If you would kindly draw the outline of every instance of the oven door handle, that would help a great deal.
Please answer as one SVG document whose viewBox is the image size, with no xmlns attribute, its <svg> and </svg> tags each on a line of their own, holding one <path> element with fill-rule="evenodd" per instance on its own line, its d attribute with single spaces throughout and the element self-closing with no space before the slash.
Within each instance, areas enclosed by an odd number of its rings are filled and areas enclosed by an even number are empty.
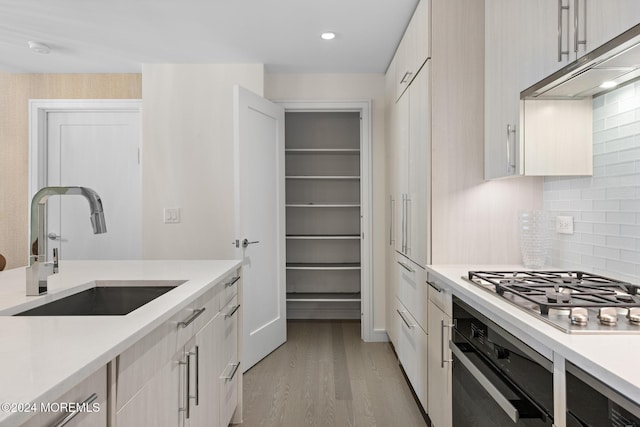
<svg viewBox="0 0 640 427">
<path fill-rule="evenodd" d="M 519 422 L 520 415 L 518 409 L 511 404 L 511 403 L 472 362 L 459 348 L 454 342 L 450 341 L 449 344 L 450 349 L 455 356 L 469 372 L 478 382 L 482 387 L 511 419 L 515 423 Z"/>
</svg>

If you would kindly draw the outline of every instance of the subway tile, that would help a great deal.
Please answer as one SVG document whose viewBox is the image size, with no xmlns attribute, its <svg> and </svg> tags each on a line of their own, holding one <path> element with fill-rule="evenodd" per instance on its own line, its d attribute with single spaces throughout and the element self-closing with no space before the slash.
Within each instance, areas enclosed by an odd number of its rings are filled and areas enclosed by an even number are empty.
<svg viewBox="0 0 640 427">
<path fill-rule="evenodd" d="M 623 162 L 625 163 L 612 164 L 605 166 L 605 172 L 606 176 L 625 175 L 633 174 L 638 172 L 635 167 L 635 162 Z M 594 166 L 594 176 L 595 174 L 595 168 Z"/>
<path fill-rule="evenodd" d="M 543 190 L 545 193 L 549 191 L 552 191 L 553 189 L 554 182 L 552 178 L 545 177 L 544 179 L 543 186 Z"/>
<path fill-rule="evenodd" d="M 580 198 L 581 194 L 580 190 L 574 189 L 570 190 L 563 190 L 559 192 L 559 199 L 562 200 L 573 200 L 578 199 Z"/>
<path fill-rule="evenodd" d="M 622 224 L 620 227 L 620 234 L 621 236 L 632 237 L 640 237 L 640 225 L 632 225 Z"/>
<path fill-rule="evenodd" d="M 605 189 L 606 199 L 614 199 L 618 200 L 625 199 L 634 199 L 636 196 L 636 187 L 626 186 L 628 187 L 613 187 Z"/>
<path fill-rule="evenodd" d="M 604 165 L 598 166 L 593 165 L 593 177 L 605 177 L 610 175 L 612 175 L 607 173 L 607 166 Z"/>
<path fill-rule="evenodd" d="M 638 148 L 633 148 L 628 150 L 624 150 L 620 152 L 620 158 L 626 160 L 640 160 L 640 147 Z"/>
<path fill-rule="evenodd" d="M 593 273 L 612 278 L 613 279 L 634 283 L 638 283 L 638 277 L 635 275 L 629 275 L 623 274 L 617 271 L 594 269 Z"/>
<path fill-rule="evenodd" d="M 580 218 L 582 221 L 594 223 L 602 223 L 606 221 L 606 213 L 604 212 L 581 212 L 580 214 Z"/>
<path fill-rule="evenodd" d="M 612 236 L 607 236 L 606 241 L 607 247 L 613 248 L 626 249 L 634 249 L 636 244 L 636 239 L 630 237 Z"/>
<path fill-rule="evenodd" d="M 603 269 L 606 268 L 606 260 L 603 258 L 586 255 L 583 255 L 580 260 L 581 264 L 588 266 L 592 268 L 599 268 Z"/>
<path fill-rule="evenodd" d="M 620 210 L 620 201 L 616 200 L 593 200 L 593 211 L 605 211 L 614 212 Z"/>
<path fill-rule="evenodd" d="M 632 263 L 613 260 L 607 258 L 606 263 L 606 268 L 607 270 L 629 275 L 636 275 L 636 265 Z"/>
<path fill-rule="evenodd" d="M 571 180 L 570 184 L 570 188 L 573 189 L 581 189 L 579 190 L 590 188 L 592 185 L 592 178 L 589 176 L 585 177 L 577 177 Z"/>
<path fill-rule="evenodd" d="M 623 261 L 630 262 L 638 264 L 640 264 L 640 251 L 621 250 L 620 253 L 620 260 Z"/>
<path fill-rule="evenodd" d="M 594 110 L 593 119 L 594 120 L 604 119 L 605 118 L 617 114 L 619 111 L 619 104 L 615 102 L 608 104 L 605 101 L 605 105 Z"/>
<path fill-rule="evenodd" d="M 586 189 L 581 191 L 581 198 L 585 200 L 594 200 L 598 199 L 600 200 L 605 199 L 606 191 L 606 189 L 602 188 L 589 188 L 591 189 Z"/>
<path fill-rule="evenodd" d="M 605 105 L 625 99 L 628 99 L 634 97 L 636 93 L 634 85 L 625 85 L 625 86 L 605 94 Z"/>
<path fill-rule="evenodd" d="M 617 151 L 612 153 L 593 155 L 593 166 L 601 166 L 606 165 L 615 164 L 619 162 L 619 154 L 621 154 Z M 626 157 L 622 159 L 627 160 Z"/>
<path fill-rule="evenodd" d="M 620 135 L 620 129 L 618 127 L 611 129 L 605 129 L 601 131 L 594 132 L 593 137 L 593 143 L 601 143 L 613 140 L 621 137 L 628 136 L 628 134 L 624 135 Z M 595 119 L 595 113 L 594 116 Z"/>
<path fill-rule="evenodd" d="M 634 200 L 621 200 L 620 203 L 620 211 L 631 211 L 640 212 L 640 202 L 639 198 Z"/>
<path fill-rule="evenodd" d="M 626 136 L 636 135 L 640 134 L 640 122 L 636 121 L 636 122 L 624 125 L 619 126 L 617 129 L 619 129 L 618 136 L 619 138 L 628 137 Z"/>
<path fill-rule="evenodd" d="M 551 210 L 554 211 L 567 211 L 571 210 L 571 202 L 567 200 L 558 200 L 554 201 L 550 201 Z"/>
<path fill-rule="evenodd" d="M 616 236 L 620 234 L 620 225 L 616 224 L 602 224 L 596 223 L 593 227 L 594 234 L 599 234 L 611 236 Z"/>
<path fill-rule="evenodd" d="M 553 181 L 553 190 L 557 190 L 558 191 L 563 190 L 567 190 L 571 188 L 571 178 L 561 177 L 559 177 Z"/>
<path fill-rule="evenodd" d="M 586 233 L 583 233 L 581 237 L 581 241 L 585 244 L 589 244 L 593 245 L 604 246 L 606 245 L 606 236 L 597 234 L 589 234 L 585 232 Z"/>
<path fill-rule="evenodd" d="M 626 137 L 602 142 L 602 144 L 597 144 L 603 146 L 603 152 L 606 153 L 613 152 L 640 147 L 640 136 L 636 135 Z"/>
<path fill-rule="evenodd" d="M 632 96 L 619 100 L 619 111 L 624 112 L 633 111 L 640 108 L 640 96 L 636 90 L 636 93 Z"/>
<path fill-rule="evenodd" d="M 597 132 L 601 131 L 605 129 L 605 119 L 601 119 L 597 120 L 594 120 L 593 123 L 593 132 Z M 594 149 L 595 151 L 595 146 Z"/>
<path fill-rule="evenodd" d="M 619 259 L 620 257 L 620 249 L 613 248 L 607 247 L 595 246 L 594 249 L 594 253 L 593 251 L 594 256 L 602 257 L 610 259 Z"/>
<path fill-rule="evenodd" d="M 565 246 L 566 250 L 570 252 L 577 253 L 583 255 L 593 255 L 594 251 L 594 247 L 591 245 L 573 242 L 569 242 L 565 244 Z"/>
<path fill-rule="evenodd" d="M 544 201 L 559 200 L 560 198 L 560 192 L 556 191 L 544 191 L 543 194 L 543 199 Z"/>
<path fill-rule="evenodd" d="M 593 202 L 592 200 L 571 200 L 571 209 L 577 211 L 590 211 L 592 210 Z"/>
<path fill-rule="evenodd" d="M 601 95 L 593 97 L 593 109 L 595 110 L 604 106 L 605 104 L 605 97 L 604 95 Z"/>
<path fill-rule="evenodd" d="M 636 220 L 636 215 L 631 212 L 606 212 L 606 222 L 609 224 L 635 224 Z M 621 228 L 620 233 L 622 235 L 624 235 Z"/>
<path fill-rule="evenodd" d="M 626 125 L 634 123 L 636 120 L 635 114 L 635 110 L 631 109 L 606 118 L 605 119 L 605 128 L 612 128 L 618 126 Z"/>
</svg>

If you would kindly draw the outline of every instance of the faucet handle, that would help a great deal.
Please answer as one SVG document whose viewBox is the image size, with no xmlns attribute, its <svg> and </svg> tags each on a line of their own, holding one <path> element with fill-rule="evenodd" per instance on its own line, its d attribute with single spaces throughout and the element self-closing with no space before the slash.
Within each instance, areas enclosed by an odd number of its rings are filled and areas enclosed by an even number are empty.
<svg viewBox="0 0 640 427">
<path fill-rule="evenodd" d="M 53 274 L 57 274 L 59 270 L 58 259 L 58 248 L 53 248 Z"/>
</svg>

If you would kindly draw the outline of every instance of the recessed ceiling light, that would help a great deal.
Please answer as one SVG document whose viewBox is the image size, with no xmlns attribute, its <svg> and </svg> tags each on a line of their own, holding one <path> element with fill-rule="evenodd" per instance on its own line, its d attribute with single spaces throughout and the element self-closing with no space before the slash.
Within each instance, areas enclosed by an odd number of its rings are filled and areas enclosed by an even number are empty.
<svg viewBox="0 0 640 427">
<path fill-rule="evenodd" d="M 336 37 L 335 33 L 331 32 L 325 32 L 321 34 L 321 38 L 325 40 L 331 40 L 335 38 Z"/>
<path fill-rule="evenodd" d="M 28 45 L 30 49 L 34 52 L 41 54 L 49 54 L 50 52 L 50 47 L 45 44 L 40 42 L 32 41 L 28 41 Z"/>
<path fill-rule="evenodd" d="M 607 89 L 613 88 L 617 86 L 617 83 L 613 81 L 604 81 L 600 86 L 600 88 Z"/>
</svg>

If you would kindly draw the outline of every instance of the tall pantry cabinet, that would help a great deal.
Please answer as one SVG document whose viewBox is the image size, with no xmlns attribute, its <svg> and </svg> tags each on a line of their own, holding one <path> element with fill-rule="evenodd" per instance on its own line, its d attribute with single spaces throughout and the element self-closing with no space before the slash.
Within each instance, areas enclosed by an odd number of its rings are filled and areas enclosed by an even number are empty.
<svg viewBox="0 0 640 427">
<path fill-rule="evenodd" d="M 416 9 L 386 75 L 386 96 L 388 156 L 389 173 L 387 187 L 389 209 L 387 259 L 387 331 L 393 343 L 400 362 L 422 406 L 427 408 L 427 298 L 425 265 L 429 262 L 430 187 L 431 119 L 429 90 L 431 85 L 429 32 L 430 10 L 430 0 L 421 0 Z"/>
</svg>

